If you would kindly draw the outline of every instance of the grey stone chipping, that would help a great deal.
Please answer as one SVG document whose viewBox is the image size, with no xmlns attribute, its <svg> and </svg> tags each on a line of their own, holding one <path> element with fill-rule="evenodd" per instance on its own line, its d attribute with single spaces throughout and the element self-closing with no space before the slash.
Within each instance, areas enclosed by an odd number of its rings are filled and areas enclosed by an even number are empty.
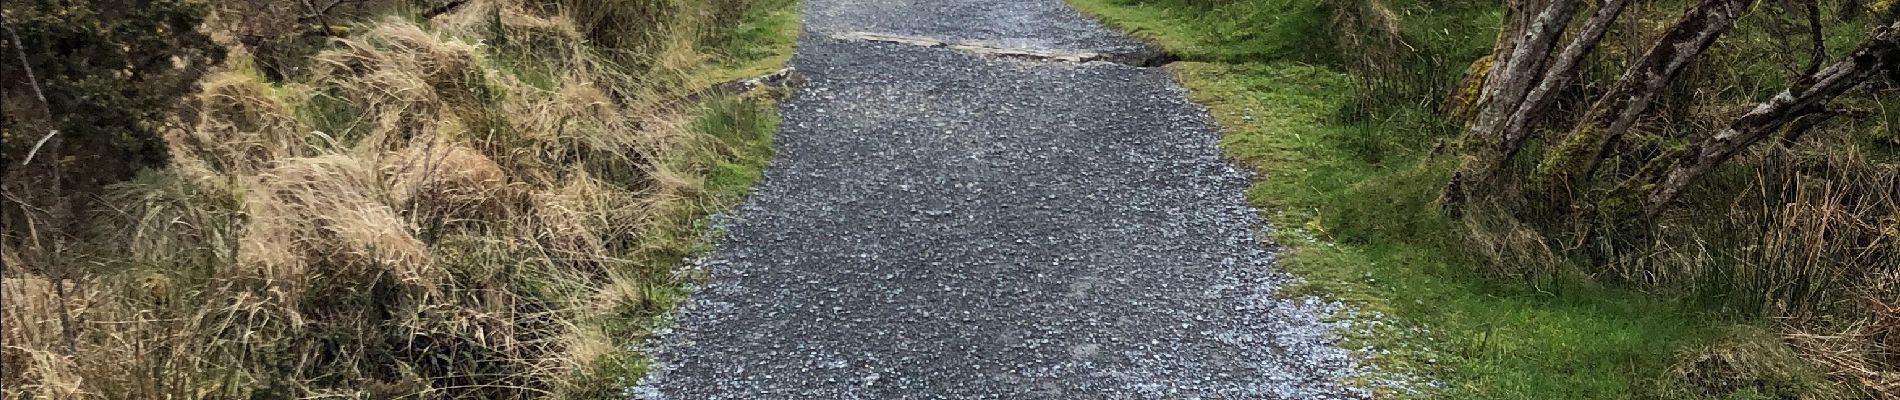
<svg viewBox="0 0 1900 400">
<path fill-rule="evenodd" d="M 831 39 L 835 32 L 874 32 L 1091 52 L 1142 51 L 1140 44 L 1106 29 L 1054 0 L 806 0 L 806 29 L 792 63 L 806 82 L 783 103 L 776 157 L 747 201 L 724 217 L 716 251 L 693 264 L 711 277 L 678 312 L 673 326 L 648 345 L 656 366 L 628 395 L 638 399 L 1357 399 L 1368 394 L 1339 384 L 1358 369 L 1322 317 L 1339 307 L 1329 302 L 1278 294 L 1291 277 L 1274 269 L 1274 253 L 1259 240 L 1265 223 L 1243 198 L 1251 177 L 1223 158 L 1211 120 L 1163 70 L 1108 63 L 1070 63 L 988 58 L 948 49 Z"/>
</svg>

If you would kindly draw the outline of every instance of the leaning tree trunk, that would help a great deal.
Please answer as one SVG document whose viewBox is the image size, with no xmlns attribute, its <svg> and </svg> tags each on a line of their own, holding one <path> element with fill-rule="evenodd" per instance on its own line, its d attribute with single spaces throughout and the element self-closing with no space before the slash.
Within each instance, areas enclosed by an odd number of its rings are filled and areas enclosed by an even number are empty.
<svg viewBox="0 0 1900 400">
<path fill-rule="evenodd" d="M 1482 73 L 1482 87 L 1473 103 L 1475 109 L 1481 109 L 1494 102 L 1496 90 L 1490 90 L 1492 83 L 1503 80 L 1504 66 L 1511 61 L 1522 36 L 1527 33 L 1537 17 L 1550 1 L 1571 1 L 1569 0 L 1506 0 L 1506 12 L 1500 26 L 1500 31 L 1493 48 L 1493 52 L 1489 57 L 1491 67 Z"/>
<path fill-rule="evenodd" d="M 1555 101 L 1560 90 L 1569 84 L 1585 56 L 1595 49 L 1611 25 L 1620 15 L 1631 0 L 1608 0 L 1589 18 L 1548 68 L 1544 67 L 1552 47 L 1563 35 L 1581 2 L 1574 0 L 1553 0 L 1557 1 L 1540 12 L 1537 19 L 1528 24 L 1520 39 L 1510 44 L 1500 44 L 1498 51 L 1511 50 L 1510 62 L 1494 65 L 1498 78 L 1484 82 L 1483 92 L 1492 102 L 1482 103 L 1468 131 L 1471 137 L 1484 141 L 1484 148 L 1471 149 L 1447 183 L 1441 198 L 1446 211 L 1455 215 L 1460 212 L 1464 201 L 1478 192 L 1498 188 L 1496 180 L 1529 135 L 1531 122 Z"/>
<path fill-rule="evenodd" d="M 1592 52 L 1628 4 L 1630 0 L 1608 0 L 1592 16 L 1559 55 L 1554 65 L 1546 71 L 1538 86 L 1530 91 L 1524 100 L 1505 122 L 1500 135 L 1501 141 L 1493 151 L 1507 161 L 1521 149 L 1521 143 L 1529 136 L 1531 123 L 1554 103 L 1560 90 L 1569 85 L 1586 55 Z"/>
<path fill-rule="evenodd" d="M 1627 69 L 1620 79 L 1586 112 L 1584 117 L 1538 166 L 1533 179 L 1551 183 L 1575 183 L 1593 171 L 1607 145 L 1627 131 L 1648 109 L 1652 101 L 1665 90 L 1678 74 L 1696 59 L 1723 34 L 1753 5 L 1754 0 L 1702 0 L 1672 25 L 1646 53 Z"/>
<path fill-rule="evenodd" d="M 1900 21 L 1878 29 L 1868 42 L 1843 59 L 1812 75 L 1805 76 L 1735 120 L 1724 130 L 1692 147 L 1651 191 L 1646 200 L 1645 211 L 1652 216 L 1675 199 L 1686 187 L 1747 147 L 1778 131 L 1784 124 L 1820 110 L 1826 102 L 1883 71 L 1894 71 L 1900 63 Z"/>
<path fill-rule="evenodd" d="M 1505 75 L 1510 81 L 1497 83 L 1495 90 L 1510 96 L 1497 96 L 1512 101 L 1486 107 L 1474 121 L 1470 133 L 1486 140 L 1488 148 L 1477 150 L 1463 161 L 1452 180 L 1463 187 L 1447 190 L 1484 190 L 1516 153 L 1529 135 L 1531 122 L 1555 102 L 1557 93 L 1570 83 L 1585 56 L 1595 49 L 1612 23 L 1623 11 L 1630 0 L 1608 0 L 1583 25 L 1550 66 L 1539 75 L 1530 63 L 1511 63 Z M 1557 0 L 1561 3 L 1548 8 L 1523 41 L 1537 50 L 1518 52 L 1524 55 L 1512 58 L 1533 57 L 1543 58 L 1568 24 L 1569 17 L 1575 12 L 1576 1 Z"/>
<path fill-rule="evenodd" d="M 1582 0 L 1553 0 L 1547 6 L 1537 12 L 1536 17 L 1525 26 L 1520 37 L 1513 39 L 1508 57 L 1496 62 L 1484 86 L 1487 101 L 1482 105 L 1470 132 L 1482 137 L 1497 138 L 1497 129 L 1521 103 L 1525 95 L 1539 80 L 1538 68 L 1544 65 L 1554 44 L 1561 37 Z"/>
</svg>

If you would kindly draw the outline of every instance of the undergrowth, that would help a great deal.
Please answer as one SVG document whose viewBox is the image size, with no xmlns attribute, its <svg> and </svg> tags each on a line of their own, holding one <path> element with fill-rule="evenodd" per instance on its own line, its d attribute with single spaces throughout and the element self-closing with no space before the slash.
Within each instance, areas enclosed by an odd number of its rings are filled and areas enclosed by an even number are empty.
<svg viewBox="0 0 1900 400">
<path fill-rule="evenodd" d="M 111 206 L 86 220 L 88 239 L 66 257 L 80 273 L 67 279 L 46 277 L 11 245 L 3 255 L 0 398 L 614 398 L 645 370 L 638 343 L 682 294 L 674 268 L 688 254 L 706 249 L 701 217 L 737 202 L 770 156 L 770 136 L 777 122 L 772 93 L 710 98 L 696 104 L 678 104 L 696 75 L 772 69 L 790 53 L 789 1 L 526 2 L 514 0 L 474 0 L 426 20 L 410 6 L 332 28 L 338 35 L 308 54 L 299 73 L 264 73 L 253 60 L 253 48 L 225 40 L 232 55 L 204 81 L 192 107 L 173 116 L 166 134 L 171 164 L 111 187 L 100 202 Z M 206 26 L 215 38 L 246 15 L 222 7 Z M 640 35 L 640 43 L 600 43 L 589 35 Z M 635 17 L 646 26 L 602 25 Z"/>
<path fill-rule="evenodd" d="M 1260 173 L 1248 199 L 1268 212 L 1274 241 L 1289 248 L 1280 265 L 1307 281 L 1295 290 L 1345 301 L 1363 310 L 1344 345 L 1380 368 L 1356 382 L 1397 398 L 1578 399 L 1655 398 L 1659 399 L 1858 398 L 1869 395 L 1850 374 L 1827 375 L 1813 365 L 1814 354 L 1793 351 L 1786 328 L 1698 291 L 1625 283 L 1578 266 L 1559 249 L 1500 256 L 1491 246 L 1549 247 L 1536 231 L 1506 229 L 1445 217 L 1435 200 L 1455 165 L 1458 126 L 1443 114 L 1441 97 L 1470 61 L 1488 54 L 1501 10 L 1491 2 L 1367 2 L 1320 0 L 1070 0 L 1073 5 L 1115 27 L 1179 53 L 1183 60 L 1168 67 L 1222 126 L 1226 153 Z M 1310 52 L 1296 50 L 1318 38 L 1316 43 L 1361 42 Z M 1752 275 L 1780 284 L 1788 275 Z M 1855 292 L 1835 286 L 1823 288 L 1850 296 Z M 1420 377 L 1431 383 L 1392 384 Z"/>
</svg>

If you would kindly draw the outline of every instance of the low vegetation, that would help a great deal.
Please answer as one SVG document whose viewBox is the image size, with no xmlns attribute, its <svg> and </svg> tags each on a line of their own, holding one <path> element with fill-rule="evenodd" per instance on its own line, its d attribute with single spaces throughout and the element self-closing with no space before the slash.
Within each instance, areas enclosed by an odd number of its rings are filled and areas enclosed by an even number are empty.
<svg viewBox="0 0 1900 400">
<path fill-rule="evenodd" d="M 1395 375 L 1431 376 L 1442 384 L 1387 385 L 1379 374 L 1364 383 L 1406 397 L 1479 398 L 1853 399 L 1900 396 L 1899 320 L 1900 247 L 1897 115 L 1891 58 L 1851 55 L 1892 50 L 1893 6 L 1878 2 L 1741 4 L 1704 54 L 1679 55 L 1685 65 L 1656 87 L 1617 82 L 1658 43 L 1678 49 L 1668 31 L 1704 2 L 1509 2 L 1513 9 L 1487 2 L 1247 0 L 1072 0 L 1080 9 L 1174 51 L 1185 61 L 1169 66 L 1224 127 L 1228 154 L 1262 172 L 1251 198 L 1271 211 L 1276 240 L 1293 248 L 1283 264 L 1309 280 L 1305 287 L 1397 319 L 1355 334 L 1353 344 L 1370 346 L 1365 356 Z M 1594 115 L 1634 115 L 1604 150 L 1565 154 L 1561 144 Z M 1494 77 L 1502 47 L 1524 37 L 1525 26 L 1541 27 L 1547 56 L 1519 67 L 1521 83 Z M 1773 120 L 1747 116 L 1779 91 L 1818 92 L 1822 82 L 1835 82 L 1829 93 Z M 1628 105 L 1603 103 L 1621 85 L 1648 91 L 1649 104 L 1629 114 L 1591 110 Z M 1842 60 L 1870 62 L 1877 71 L 1849 81 L 1824 79 Z M 1595 44 L 1569 67 L 1560 50 L 1579 40 Z M 1620 14 L 1592 40 L 1592 15 Z M 1473 159 L 1496 173 L 1470 186 Z M 1748 141 L 1713 142 L 1719 132 L 1751 131 Z M 1688 180 L 1670 181 L 1683 166 L 1710 166 Z M 1553 76 L 1544 99 L 1520 101 Z M 1554 8 L 1549 25 L 1524 24 Z"/>
<path fill-rule="evenodd" d="M 682 103 L 694 87 L 782 64 L 796 27 L 789 0 L 468 0 L 412 2 L 398 0 L 150 2 L 101 0 L 76 3 L 6 2 L 5 152 L 7 168 L 0 326 L 0 398 L 610 398 L 646 368 L 636 346 L 681 293 L 673 265 L 705 247 L 701 217 L 735 201 L 763 168 L 776 118 L 770 92 Z M 114 152 L 97 152 L 85 127 L 119 133 Z M 100 96 L 120 96 L 112 125 L 94 122 Z M 133 159 L 155 160 L 123 174 L 102 169 Z M 125 61 L 86 58 L 116 51 Z M 108 88 L 89 76 L 113 76 Z"/>
</svg>

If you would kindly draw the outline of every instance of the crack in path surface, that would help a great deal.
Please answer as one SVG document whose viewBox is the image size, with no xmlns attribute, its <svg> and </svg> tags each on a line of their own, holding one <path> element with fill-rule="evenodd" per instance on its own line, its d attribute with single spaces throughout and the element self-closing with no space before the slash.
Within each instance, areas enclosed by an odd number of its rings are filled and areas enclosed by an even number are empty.
<svg viewBox="0 0 1900 400">
<path fill-rule="evenodd" d="M 860 41 L 892 43 L 934 48 L 946 48 L 981 56 L 1014 58 L 1038 61 L 1082 63 L 1093 62 L 1109 62 L 1141 67 L 1157 67 L 1175 61 L 1176 56 L 1160 51 L 1136 51 L 1117 53 L 1030 48 L 1014 48 L 984 41 L 969 41 L 951 42 L 925 37 L 863 32 L 845 32 L 830 35 L 835 39 L 846 41 Z"/>
<path fill-rule="evenodd" d="M 805 82 L 783 103 L 776 157 L 747 201 L 727 216 L 715 252 L 693 263 L 712 277 L 680 310 L 675 324 L 650 344 L 655 365 L 629 396 L 641 399 L 888 399 L 987 398 L 1112 399 L 1365 399 L 1366 393 L 1337 384 L 1357 369 L 1321 317 L 1336 305 L 1278 294 L 1291 278 L 1273 269 L 1273 254 L 1257 240 L 1265 224 L 1243 198 L 1250 178 L 1223 158 L 1211 121 L 1164 70 L 1109 63 L 1058 63 L 978 56 L 950 49 L 834 38 L 839 33 L 872 31 L 1049 51 L 1124 54 L 1153 50 L 1110 31 L 1052 0 L 806 0 L 806 31 L 792 62 Z"/>
</svg>

